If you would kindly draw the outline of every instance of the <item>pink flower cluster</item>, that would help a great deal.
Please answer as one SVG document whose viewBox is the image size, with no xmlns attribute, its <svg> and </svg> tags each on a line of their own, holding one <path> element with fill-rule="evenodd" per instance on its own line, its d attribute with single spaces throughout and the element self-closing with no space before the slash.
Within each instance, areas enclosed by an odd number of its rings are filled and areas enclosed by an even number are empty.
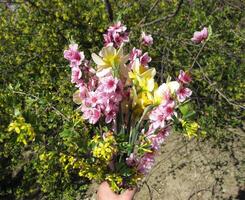
<svg viewBox="0 0 245 200">
<path fill-rule="evenodd" d="M 147 136 L 149 140 L 150 140 L 152 145 L 152 149 L 155 151 L 160 149 L 161 145 L 162 145 L 166 138 L 169 134 L 169 130 L 170 131 L 168 128 L 164 128 L 166 129 L 163 129 L 156 134 L 150 134 Z"/>
<path fill-rule="evenodd" d="M 154 158 L 156 154 L 156 151 L 159 150 L 165 139 L 169 134 L 170 129 L 165 125 L 167 125 L 167 121 L 171 120 L 173 115 L 175 114 L 174 110 L 175 108 L 175 101 L 171 99 L 170 95 L 167 91 L 165 95 L 166 101 L 166 102 L 161 104 L 151 111 L 149 115 L 149 121 L 150 125 L 148 130 L 145 134 L 142 130 L 143 135 L 144 133 L 148 139 L 151 143 L 152 152 L 144 154 L 142 158 L 138 159 L 137 160 L 133 154 L 132 153 L 128 159 L 127 157 L 127 164 L 130 166 L 137 166 L 138 171 L 144 174 L 147 174 L 154 164 Z"/>
<path fill-rule="evenodd" d="M 204 27 L 202 31 L 198 31 L 194 32 L 193 38 L 191 40 L 196 43 L 198 44 L 204 41 L 208 38 L 208 28 Z"/>
<path fill-rule="evenodd" d="M 69 49 L 64 51 L 64 58 L 68 60 L 69 62 L 70 60 L 70 66 L 72 67 L 76 67 L 80 65 L 81 65 L 81 64 L 85 57 L 83 52 L 79 52 L 78 49 L 78 45 L 76 44 L 70 44 L 69 47 Z"/>
<path fill-rule="evenodd" d="M 146 174 L 154 164 L 154 156 L 156 155 L 156 151 L 159 150 L 165 139 L 169 134 L 170 130 L 168 126 L 168 121 L 172 120 L 173 115 L 176 115 L 175 110 L 176 104 L 174 96 L 177 96 L 177 101 L 182 102 L 186 100 L 186 98 L 190 97 L 192 93 L 190 89 L 185 87 L 185 84 L 187 84 L 192 80 L 189 74 L 181 70 L 178 77 L 179 87 L 176 92 L 176 94 L 171 96 L 169 91 L 167 90 L 164 95 L 165 101 L 158 106 L 150 112 L 149 117 L 150 124 L 148 130 L 145 134 L 151 143 L 152 153 L 147 153 L 139 160 L 134 159 L 134 155 L 129 155 L 132 156 L 127 159 L 127 164 L 134 165 L 138 164 L 138 170 L 142 173 Z"/>
<path fill-rule="evenodd" d="M 142 51 L 139 49 L 137 49 L 134 47 L 131 52 L 129 56 L 129 62 L 130 60 L 129 66 L 131 67 L 136 59 L 140 59 L 139 60 L 141 64 L 142 65 L 146 67 L 148 67 L 148 63 L 151 61 L 151 57 L 147 54 L 149 53 L 147 52 L 142 55 Z"/>
<path fill-rule="evenodd" d="M 135 153 L 131 153 L 129 157 L 126 160 L 127 165 L 132 166 L 136 166 L 137 170 L 141 173 L 143 174 L 147 174 L 153 166 L 155 161 L 155 155 L 152 153 L 148 153 L 144 154 L 144 156 L 139 159 L 136 158 L 134 154 Z"/>
<path fill-rule="evenodd" d="M 122 82 L 118 79 L 111 76 L 108 76 L 98 81 L 98 87 L 93 91 L 89 91 L 85 86 L 81 87 L 83 88 L 83 93 L 82 104 L 80 108 L 83 113 L 83 118 L 88 120 L 90 122 L 89 123 L 93 124 L 97 123 L 99 119 L 103 116 L 105 116 L 105 122 L 108 123 L 112 122 L 116 119 L 116 115 L 119 109 L 119 104 L 123 97 L 123 86 Z"/>
<path fill-rule="evenodd" d="M 79 87 L 79 85 L 83 84 L 82 76 L 82 72 L 80 68 L 80 66 L 84 60 L 85 58 L 84 53 L 78 51 L 78 45 L 76 44 L 70 44 L 69 47 L 69 49 L 64 51 L 64 58 L 68 60 L 70 62 L 70 66 L 72 70 L 71 77 L 71 82 L 75 84 L 76 84 L 77 87 Z"/>
<path fill-rule="evenodd" d="M 109 27 L 106 34 L 103 35 L 104 39 L 104 45 L 106 46 L 110 46 L 110 45 L 115 47 L 119 47 L 123 43 L 129 42 L 128 32 L 126 32 L 127 28 L 119 21 L 117 23 Z"/>
<path fill-rule="evenodd" d="M 148 134 L 150 134 L 154 133 L 157 129 L 161 129 L 165 128 L 166 122 L 166 120 L 171 120 L 174 113 L 175 106 L 175 102 L 172 100 L 170 99 L 166 102 L 168 103 L 161 104 L 152 111 L 149 116 L 150 122 L 151 123 Z"/>
<path fill-rule="evenodd" d="M 81 104 L 80 108 L 83 113 L 83 118 L 88 120 L 92 124 L 97 123 L 99 119 L 103 116 L 105 117 L 105 122 L 109 123 L 116 119 L 116 114 L 118 111 L 119 104 L 122 99 L 124 94 L 122 81 L 109 75 L 100 79 L 96 76 L 95 69 L 91 68 L 89 63 L 85 58 L 83 52 L 78 52 L 78 44 L 73 44 L 69 46 L 69 49 L 64 51 L 64 57 L 70 61 L 70 65 L 72 70 L 71 75 L 71 82 L 75 84 L 79 88 L 79 92 L 74 94 L 74 98 L 78 100 Z M 82 69 L 86 76 L 82 79 Z"/>
<path fill-rule="evenodd" d="M 153 153 L 146 153 L 140 160 L 137 166 L 138 171 L 144 174 L 150 173 L 149 172 L 152 167 L 153 167 L 155 160 L 155 154 Z"/>
<path fill-rule="evenodd" d="M 142 32 L 141 39 L 141 43 L 146 46 L 151 46 L 153 43 L 153 39 L 151 35 L 150 34 L 148 35 L 144 32 Z"/>
</svg>

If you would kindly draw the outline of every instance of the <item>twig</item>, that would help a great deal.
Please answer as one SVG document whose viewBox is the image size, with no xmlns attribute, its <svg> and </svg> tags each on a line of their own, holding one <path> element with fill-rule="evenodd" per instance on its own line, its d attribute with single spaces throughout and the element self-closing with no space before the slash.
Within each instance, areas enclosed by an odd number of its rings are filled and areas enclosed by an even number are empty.
<svg viewBox="0 0 245 200">
<path fill-rule="evenodd" d="M 208 41 L 205 41 L 199 51 L 194 59 L 194 60 L 189 70 L 190 71 L 191 71 L 197 61 L 199 57 L 207 42 Z"/>
<path fill-rule="evenodd" d="M 147 187 L 149 192 L 150 200 L 154 199 L 153 198 L 152 196 L 152 192 L 150 188 L 150 187 L 146 181 L 144 181 L 144 183 Z"/>
<path fill-rule="evenodd" d="M 155 7 L 156 7 L 160 0 L 156 0 L 153 5 L 148 12 L 141 20 L 138 24 L 140 26 L 150 14 Z"/>
<path fill-rule="evenodd" d="M 234 107 L 239 107 L 243 109 L 245 109 L 245 107 L 236 103 L 233 102 L 227 97 L 217 88 L 213 89 L 224 99 L 231 105 L 236 106 Z M 216 84 L 212 83 L 212 82 L 209 78 L 205 73 L 202 68 L 199 62 L 197 60 L 196 62 L 197 64 L 201 70 L 202 73 L 204 77 L 211 87 L 212 87 Z"/>
<path fill-rule="evenodd" d="M 183 0 L 180 0 L 175 11 L 174 13 L 173 11 L 173 13 L 158 19 L 152 21 L 144 24 L 143 23 L 142 27 L 145 26 L 149 26 L 151 25 L 167 19 L 174 17 L 177 15 L 183 3 Z"/>
<path fill-rule="evenodd" d="M 198 61 L 197 60 L 201 52 L 205 45 L 205 42 L 202 47 L 199 51 L 197 55 L 194 60 L 190 69 L 191 70 L 195 63 L 197 64 L 200 69 L 202 74 L 203 74 L 204 78 L 208 83 L 210 87 L 212 87 L 217 84 L 212 82 L 204 71 L 202 67 Z M 245 109 L 245 106 L 241 105 L 240 105 L 237 103 L 232 102 L 229 98 L 225 96 L 226 95 L 222 93 L 218 88 L 214 88 L 214 89 L 221 97 L 227 101 L 227 103 L 236 107 L 241 107 L 239 108 Z M 188 53 L 192 56 L 190 51 L 187 50 Z"/>
<path fill-rule="evenodd" d="M 164 64 L 164 55 L 165 57 L 164 52 L 165 48 L 162 52 L 161 63 L 160 77 L 160 81 L 163 82 L 163 77 L 164 67 L 165 69 Z"/>
<path fill-rule="evenodd" d="M 210 185 L 209 187 L 202 189 L 201 189 L 197 191 L 196 191 L 189 196 L 188 200 L 191 200 L 194 196 L 200 192 L 205 191 L 210 191 L 211 186 L 212 186 L 214 185 Z"/>
</svg>

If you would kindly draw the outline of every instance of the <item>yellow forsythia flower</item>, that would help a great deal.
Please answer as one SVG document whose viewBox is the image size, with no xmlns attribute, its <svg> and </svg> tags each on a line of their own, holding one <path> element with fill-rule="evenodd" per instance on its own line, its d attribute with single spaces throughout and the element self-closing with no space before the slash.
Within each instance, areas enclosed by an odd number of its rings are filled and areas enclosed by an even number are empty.
<svg viewBox="0 0 245 200">
<path fill-rule="evenodd" d="M 109 135 L 102 139 L 101 137 L 97 135 L 93 137 L 92 143 L 94 146 L 92 150 L 92 153 L 94 157 L 99 158 L 108 162 L 109 161 L 111 160 L 113 156 L 117 151 L 116 146 L 115 147 L 116 142 L 114 136 L 110 134 Z"/>
<path fill-rule="evenodd" d="M 25 123 L 25 119 L 22 117 L 18 117 L 15 121 L 11 122 L 8 127 L 8 132 L 14 132 L 18 135 L 17 138 L 17 142 L 22 143 L 25 145 L 27 145 L 27 143 L 35 140 L 35 133 L 30 123 Z"/>
<path fill-rule="evenodd" d="M 180 122 L 182 123 L 182 127 L 185 129 L 186 133 L 186 135 L 190 138 L 194 136 L 195 138 L 197 135 L 198 131 L 200 127 L 198 124 L 199 123 L 193 122 L 187 122 L 183 120 Z"/>
</svg>

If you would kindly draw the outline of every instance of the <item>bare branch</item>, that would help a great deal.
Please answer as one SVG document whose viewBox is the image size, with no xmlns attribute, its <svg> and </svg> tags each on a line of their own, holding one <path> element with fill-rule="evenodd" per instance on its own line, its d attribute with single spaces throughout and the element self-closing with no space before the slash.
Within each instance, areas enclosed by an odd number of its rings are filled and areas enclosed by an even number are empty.
<svg viewBox="0 0 245 200">
<path fill-rule="evenodd" d="M 197 60 L 206 43 L 203 44 L 203 45 L 194 59 L 194 60 L 191 67 L 190 66 L 189 72 L 193 67 L 195 63 L 196 63 L 200 69 L 202 74 L 203 74 L 204 80 L 206 80 L 208 83 L 210 87 L 214 88 L 215 91 L 225 100 L 226 100 L 227 103 L 233 106 L 238 107 L 242 109 L 245 109 L 245 106 L 241 105 L 237 103 L 236 103 L 227 97 L 226 96 L 226 95 L 221 92 L 217 87 L 215 89 L 214 87 L 216 84 L 212 82 L 204 71 L 202 67 L 198 61 Z M 191 52 L 190 51 L 186 49 L 188 53 L 192 56 Z"/>
<path fill-rule="evenodd" d="M 245 106 L 237 104 L 238 103 L 235 103 L 227 97 L 217 88 L 213 89 L 225 100 L 228 102 L 227 103 L 236 107 L 238 107 L 242 109 L 245 109 Z M 197 64 L 201 70 L 202 73 L 205 79 L 209 84 L 212 88 L 215 84 L 213 83 L 212 82 L 209 78 L 205 73 L 202 68 L 199 62 L 197 60 L 196 62 Z"/>
<path fill-rule="evenodd" d="M 145 20 L 150 14 L 155 7 L 156 7 L 160 0 L 156 0 L 155 2 L 148 12 L 141 20 L 138 24 L 139 25 L 141 25 L 144 21 L 145 23 Z"/>
<path fill-rule="evenodd" d="M 189 70 L 190 71 L 191 71 L 198 59 L 201 53 L 205 46 L 207 41 L 205 41 L 197 54 Z"/>
<path fill-rule="evenodd" d="M 149 26 L 151 25 L 167 19 L 171 18 L 176 16 L 180 10 L 181 7 L 183 3 L 183 0 L 180 0 L 174 13 L 168 15 L 158 19 L 152 21 L 148 23 L 143 24 L 142 26 Z"/>
</svg>

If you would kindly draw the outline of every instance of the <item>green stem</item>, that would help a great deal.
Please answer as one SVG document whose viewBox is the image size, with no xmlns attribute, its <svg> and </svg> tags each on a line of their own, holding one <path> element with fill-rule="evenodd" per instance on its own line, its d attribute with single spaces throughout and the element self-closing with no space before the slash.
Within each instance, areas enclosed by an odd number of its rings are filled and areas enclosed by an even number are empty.
<svg viewBox="0 0 245 200">
<path fill-rule="evenodd" d="M 146 115 L 153 107 L 151 104 L 150 106 L 146 107 L 138 123 L 137 123 L 135 128 L 131 130 L 131 136 L 129 142 L 130 145 L 133 146 L 134 146 L 136 141 L 137 141 L 139 134 L 139 130 L 140 126 Z M 131 152 L 130 150 L 129 155 Z M 134 149 L 133 147 L 132 149 Z"/>
</svg>

